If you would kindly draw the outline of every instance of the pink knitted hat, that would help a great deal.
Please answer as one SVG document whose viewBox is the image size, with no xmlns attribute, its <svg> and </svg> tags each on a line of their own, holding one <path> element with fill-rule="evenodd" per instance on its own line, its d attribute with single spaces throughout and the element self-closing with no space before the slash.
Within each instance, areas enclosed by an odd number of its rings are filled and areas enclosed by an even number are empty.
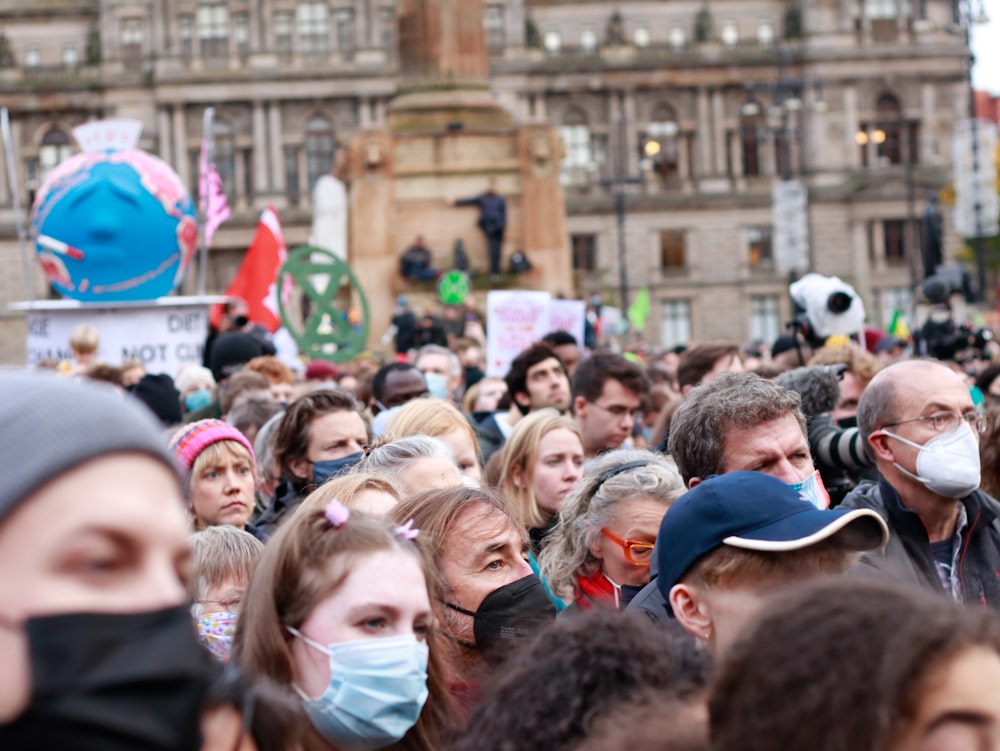
<svg viewBox="0 0 1000 751">
<path fill-rule="evenodd" d="M 220 441 L 232 440 L 237 442 L 245 448 L 254 463 L 255 458 L 252 446 L 244 435 L 232 425 L 217 419 L 205 419 L 182 426 L 174 435 L 169 444 L 169 448 L 185 471 L 189 471 L 200 453 L 210 445 Z"/>
</svg>

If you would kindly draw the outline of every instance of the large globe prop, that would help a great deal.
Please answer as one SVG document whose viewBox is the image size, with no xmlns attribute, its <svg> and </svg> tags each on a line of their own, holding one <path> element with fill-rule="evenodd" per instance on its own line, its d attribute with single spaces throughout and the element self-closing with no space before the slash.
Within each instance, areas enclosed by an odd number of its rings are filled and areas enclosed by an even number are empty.
<svg viewBox="0 0 1000 751">
<path fill-rule="evenodd" d="M 37 193 L 32 214 L 32 227 L 38 257 L 47 278 L 60 293 L 76 300 L 88 302 L 143 301 L 168 295 L 182 282 L 196 249 L 198 232 L 192 198 L 175 172 L 163 161 L 143 151 L 130 149 L 121 151 L 87 152 L 76 155 L 59 164 Z"/>
</svg>

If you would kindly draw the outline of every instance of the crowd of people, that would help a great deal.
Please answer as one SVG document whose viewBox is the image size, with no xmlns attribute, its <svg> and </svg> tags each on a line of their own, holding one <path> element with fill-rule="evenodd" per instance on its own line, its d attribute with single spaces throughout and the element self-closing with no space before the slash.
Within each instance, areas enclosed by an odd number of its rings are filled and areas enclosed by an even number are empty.
<svg viewBox="0 0 1000 751">
<path fill-rule="evenodd" d="M 75 361 L 52 368 L 0 374 L 4 481 L 0 499 L 0 662 L 0 749 L 358 751 L 387 748 L 426 751 L 768 750 L 951 751 L 1000 748 L 1000 440 L 1000 353 L 980 352 L 959 362 L 920 358 L 894 340 L 813 348 L 801 341 L 749 346 L 709 341 L 664 351 L 591 348 L 557 331 L 520 352 L 502 378 L 486 378 L 484 343 L 473 336 L 405 350 L 384 362 L 368 351 L 348 363 L 283 364 L 246 320 L 213 338 L 205 361 L 174 374 L 146 373 L 139 362 L 112 367 L 95 359 L 98 331 L 87 326 L 74 334 Z"/>
</svg>

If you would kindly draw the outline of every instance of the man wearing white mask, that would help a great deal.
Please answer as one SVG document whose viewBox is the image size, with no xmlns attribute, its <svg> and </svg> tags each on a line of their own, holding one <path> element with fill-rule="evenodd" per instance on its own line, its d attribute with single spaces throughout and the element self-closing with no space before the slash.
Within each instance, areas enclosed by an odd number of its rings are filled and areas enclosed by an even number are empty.
<svg viewBox="0 0 1000 751">
<path fill-rule="evenodd" d="M 844 501 L 842 508 L 870 508 L 881 514 L 890 527 L 890 541 L 882 551 L 865 554 L 862 563 L 893 579 L 951 596 L 954 600 L 1000 608 L 1000 503 L 979 489 L 980 477 L 979 435 L 985 427 L 985 418 L 977 412 L 969 390 L 959 375 L 938 362 L 927 360 L 898 362 L 877 374 L 860 399 L 857 424 L 881 475 L 879 481 L 860 484 Z"/>
</svg>

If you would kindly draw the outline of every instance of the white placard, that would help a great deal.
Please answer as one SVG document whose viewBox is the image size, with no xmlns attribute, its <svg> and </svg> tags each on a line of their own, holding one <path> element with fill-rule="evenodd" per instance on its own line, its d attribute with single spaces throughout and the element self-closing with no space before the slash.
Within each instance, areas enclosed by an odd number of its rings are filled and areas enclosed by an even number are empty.
<svg viewBox="0 0 1000 751">
<path fill-rule="evenodd" d="M 86 152 L 113 151 L 137 148 L 143 126 L 141 121 L 132 119 L 119 118 L 87 122 L 73 129 L 74 136 L 81 149 Z"/>
<path fill-rule="evenodd" d="M 72 355 L 69 345 L 70 334 L 77 325 L 90 324 L 99 331 L 100 344 L 96 359 L 112 365 L 119 365 L 126 359 L 140 360 L 150 374 L 164 373 L 175 378 L 182 365 L 188 363 L 201 364 L 204 342 L 207 334 L 210 303 L 197 304 L 114 307 L 91 307 L 44 309 L 29 309 L 27 313 L 28 334 L 27 341 L 28 365 L 33 367 L 41 360 L 70 360 Z"/>
<path fill-rule="evenodd" d="M 586 305 L 582 300 L 551 299 L 549 309 L 549 332 L 556 331 L 566 331 L 575 337 L 579 346 L 584 347 Z"/>
<path fill-rule="evenodd" d="M 492 377 L 502 377 L 506 374 L 513 359 L 521 352 L 549 332 L 549 308 L 551 297 L 547 292 L 521 291 L 490 291 L 487 298 L 487 362 L 486 375 Z"/>
<path fill-rule="evenodd" d="M 807 269 L 809 264 L 808 243 L 808 189 L 802 180 L 776 180 L 772 187 L 773 258 L 776 271 L 785 272 L 796 270 L 801 271 Z"/>
</svg>

